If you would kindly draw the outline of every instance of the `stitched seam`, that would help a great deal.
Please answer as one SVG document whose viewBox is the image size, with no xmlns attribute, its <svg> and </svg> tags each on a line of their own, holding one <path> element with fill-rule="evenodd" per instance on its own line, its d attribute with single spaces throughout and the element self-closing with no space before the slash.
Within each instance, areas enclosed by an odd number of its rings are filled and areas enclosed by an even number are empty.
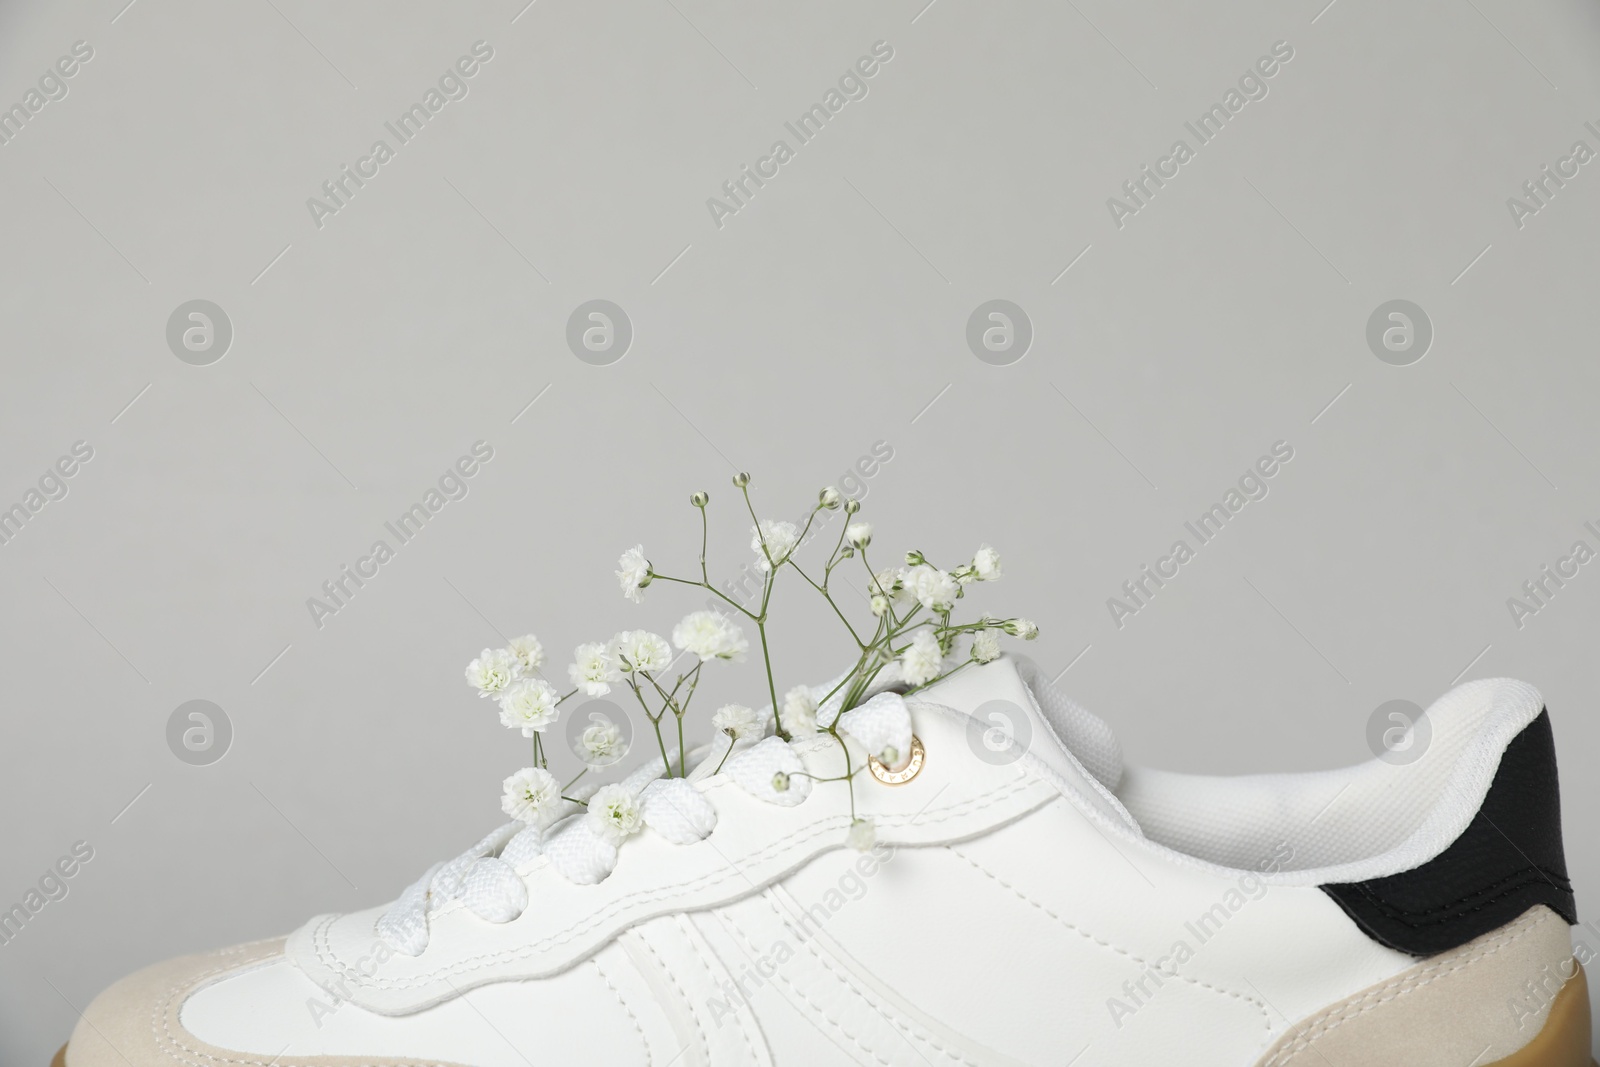
<svg viewBox="0 0 1600 1067">
<path fill-rule="evenodd" d="M 945 846 L 947 850 L 961 858 L 985 875 L 1013 893 L 1021 900 L 1039 910 L 1073 932 L 1093 943 L 1136 962 L 1146 969 L 1153 966 L 1149 961 L 1130 951 L 1096 937 L 1071 922 L 1041 903 L 1028 896 L 1009 882 L 952 846 Z M 1262 1014 L 1264 1030 L 1271 1031 L 1271 1018 L 1265 1004 L 1256 998 L 1180 974 L 1174 974 L 1178 980 L 1252 1005 Z"/>
<path fill-rule="evenodd" d="M 1371 887 L 1363 883 L 1350 884 L 1350 888 L 1363 900 L 1388 919 L 1412 929 L 1443 924 L 1485 910 L 1510 898 L 1528 886 L 1546 882 L 1551 883 L 1560 892 L 1570 894 L 1570 882 L 1564 889 L 1561 883 L 1567 881 L 1541 867 L 1532 866 L 1524 868 L 1484 889 L 1443 904 L 1424 909 L 1414 910 L 1382 900 Z M 1461 907 L 1474 898 L 1480 902 L 1471 907 Z M 1486 898 L 1483 894 L 1495 889 L 1499 890 Z"/>
<path fill-rule="evenodd" d="M 885 1067 L 894 1067 L 892 1061 L 884 1058 L 863 1042 L 859 1036 L 850 1032 L 843 1024 L 832 1019 L 824 1009 L 793 984 L 783 973 L 782 967 L 775 970 L 775 976 L 787 986 L 812 1009 L 815 1014 L 851 1041 L 864 1053 Z M 748 954 L 753 959 L 759 956 L 760 952 L 740 925 L 724 912 L 721 917 L 736 934 L 743 943 Z"/>
<path fill-rule="evenodd" d="M 403 990 L 429 985 L 448 977 L 531 956 L 580 937 L 629 908 L 668 899 L 681 893 L 711 888 L 720 883 L 744 877 L 742 864 L 756 863 L 820 837 L 833 834 L 849 824 L 849 816 L 833 816 L 816 823 L 808 830 L 776 842 L 742 859 L 740 868 L 714 871 L 692 880 L 617 900 L 574 927 L 529 946 L 486 953 L 464 959 L 436 971 L 407 978 L 368 978 L 343 963 L 325 934 L 337 917 L 332 917 L 311 931 L 312 948 L 318 962 L 359 987 L 382 990 Z M 985 794 L 943 809 L 939 815 L 877 817 L 882 826 L 938 823 L 987 808 L 1035 785 L 1034 780 L 1020 777 Z"/>
<path fill-rule="evenodd" d="M 638 1018 L 614 983 L 601 966 L 597 960 L 591 959 L 590 962 L 615 997 L 632 1023 L 639 1036 L 645 1051 L 645 1060 L 648 1067 L 653 1064 L 653 1053 L 647 1036 Z"/>
<path fill-rule="evenodd" d="M 1370 1011 L 1396 1000 L 1497 953 L 1533 933 L 1542 920 L 1539 915 L 1528 915 L 1512 924 L 1470 954 L 1433 962 L 1358 995 L 1347 1003 L 1333 1007 L 1307 1022 L 1290 1044 L 1277 1052 L 1261 1067 L 1284 1067 L 1290 1056 L 1306 1049 L 1344 1024 Z"/>
<path fill-rule="evenodd" d="M 165 996 L 158 999 L 151 1020 L 152 1035 L 157 1051 L 186 1067 L 206 1067 L 211 1064 L 229 1064 L 241 1067 L 295 1067 L 295 1062 L 275 1058 L 269 1061 L 252 1056 L 240 1057 L 213 1054 L 191 1046 L 173 1031 L 172 1023 L 178 1014 L 173 1002 L 183 993 L 200 988 L 213 978 L 237 971 L 271 958 L 271 953 L 264 952 L 254 956 L 248 955 L 244 950 L 266 942 L 259 942 L 224 951 L 223 955 L 238 954 L 246 958 L 225 961 L 195 977 L 177 980 L 169 987 Z M 413 1061 L 406 1067 L 453 1067 L 453 1065 L 440 1062 Z M 370 1063 L 352 1063 L 348 1067 L 381 1067 Z"/>
<path fill-rule="evenodd" d="M 871 993 L 857 985 L 853 977 L 837 969 L 815 945 L 814 939 L 802 936 L 804 932 L 796 929 L 791 918 L 774 901 L 769 891 L 761 895 L 782 923 L 826 970 L 859 997 L 881 1017 L 907 1037 L 924 1043 L 950 1059 L 974 1067 L 978 1066 L 946 1045 L 931 1034 L 913 1028 L 907 1023 L 890 1015 Z"/>
<path fill-rule="evenodd" d="M 710 1044 L 693 1003 L 687 995 L 670 968 L 665 963 L 642 929 L 635 931 L 635 940 L 646 948 L 657 966 L 666 976 L 679 997 L 688 1009 L 697 1034 L 704 1058 L 704 1062 L 710 1063 Z"/>
<path fill-rule="evenodd" d="M 702 951 L 686 917 L 681 913 L 674 917 L 691 951 L 706 972 L 709 981 L 714 987 L 716 976 Z M 735 1018 L 741 1038 L 750 1054 L 750 1063 L 756 1063 L 760 1060 L 745 1025 L 744 1012 L 734 1012 Z M 690 1012 L 694 1013 L 694 1008 L 690 1004 Z"/>
</svg>

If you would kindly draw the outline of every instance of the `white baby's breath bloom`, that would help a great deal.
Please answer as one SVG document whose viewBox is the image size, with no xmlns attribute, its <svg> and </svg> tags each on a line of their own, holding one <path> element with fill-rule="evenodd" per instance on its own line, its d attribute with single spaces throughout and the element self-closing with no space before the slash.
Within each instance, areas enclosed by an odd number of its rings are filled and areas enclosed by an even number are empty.
<svg viewBox="0 0 1600 1067">
<path fill-rule="evenodd" d="M 847 528 L 845 537 L 848 544 L 857 549 L 863 549 L 870 544 L 873 532 L 872 524 L 864 522 L 850 524 Z"/>
<path fill-rule="evenodd" d="M 541 768 L 524 768 L 503 781 L 502 809 L 507 816 L 531 826 L 541 828 L 548 826 L 560 813 L 563 803 L 560 798 L 560 784 L 551 773 Z"/>
<path fill-rule="evenodd" d="M 578 742 L 579 757 L 587 766 L 607 766 L 626 756 L 627 746 L 621 729 L 617 724 L 601 716 L 598 721 L 594 721 L 581 732 Z"/>
<path fill-rule="evenodd" d="M 971 658 L 978 663 L 989 663 L 1001 656 L 1001 650 L 997 635 L 993 630 L 985 629 L 977 632 L 973 637 L 971 649 Z"/>
<path fill-rule="evenodd" d="M 1002 568 L 999 553 L 986 543 L 981 545 L 973 557 L 972 566 L 979 581 L 993 581 L 1002 577 Z"/>
<path fill-rule="evenodd" d="M 861 818 L 855 818 L 851 824 L 846 834 L 846 846 L 860 852 L 866 852 L 871 850 L 876 843 L 875 828 L 874 824 L 869 820 Z"/>
<path fill-rule="evenodd" d="M 559 696 L 553 686 L 541 679 L 522 678 L 513 682 L 499 697 L 500 719 L 503 725 L 513 729 L 521 729 L 524 737 L 531 737 L 536 733 L 541 733 L 557 720 L 558 714 L 557 704 Z"/>
<path fill-rule="evenodd" d="M 703 661 L 714 659 L 741 661 L 748 648 L 748 643 L 739 627 L 728 617 L 716 611 L 702 610 L 688 614 L 673 628 L 672 641 L 679 648 L 695 654 Z"/>
<path fill-rule="evenodd" d="M 1037 625 L 1030 620 L 1018 617 L 1007 621 L 1001 625 L 1007 634 L 1029 640 L 1036 638 L 1039 632 Z"/>
<path fill-rule="evenodd" d="M 819 502 L 822 507 L 830 510 L 837 509 L 843 500 L 838 489 L 832 486 L 827 486 L 819 492 Z"/>
<path fill-rule="evenodd" d="M 802 685 L 793 688 L 785 694 L 782 704 L 782 723 L 785 730 L 793 737 L 809 736 L 817 732 L 817 705 L 808 686 Z"/>
<path fill-rule="evenodd" d="M 939 675 L 943 657 L 937 638 L 930 629 L 922 628 L 914 633 L 908 646 L 902 653 L 900 659 L 902 681 L 911 686 L 922 685 Z"/>
<path fill-rule="evenodd" d="M 641 544 L 624 551 L 619 559 L 619 569 L 615 572 L 625 598 L 637 603 L 642 602 L 642 589 L 649 585 L 652 578 L 649 561 L 645 558 Z"/>
<path fill-rule="evenodd" d="M 890 601 L 889 597 L 879 594 L 874 594 L 870 601 L 870 607 L 873 615 L 880 618 L 888 612 L 890 605 Z"/>
<path fill-rule="evenodd" d="M 759 526 L 752 528 L 751 548 L 756 553 L 758 569 L 764 572 L 786 561 L 798 545 L 800 534 L 798 527 L 790 521 L 765 519 L 760 521 Z"/>
<path fill-rule="evenodd" d="M 748 738 L 758 738 L 764 735 L 767 723 L 761 715 L 750 707 L 738 704 L 727 704 L 718 709 L 713 717 L 712 723 L 713 729 L 736 740 Z"/>
<path fill-rule="evenodd" d="M 902 581 L 921 605 L 935 611 L 945 611 L 953 605 L 958 592 L 958 584 L 951 575 L 928 564 L 923 563 L 912 567 L 904 573 Z"/>
<path fill-rule="evenodd" d="M 508 650 L 516 659 L 522 673 L 534 671 L 544 663 L 544 652 L 542 644 L 535 635 L 529 634 L 521 637 L 511 639 L 508 644 Z"/>
<path fill-rule="evenodd" d="M 597 835 L 615 844 L 638 831 L 643 825 L 642 809 L 636 797 L 622 784 L 615 783 L 601 787 L 589 800 L 587 817 L 590 825 Z"/>
<path fill-rule="evenodd" d="M 610 682 L 620 681 L 620 676 L 606 646 L 600 643 L 586 643 L 577 647 L 574 654 L 574 662 L 568 665 L 569 680 L 589 696 L 602 696 L 610 692 Z"/>
<path fill-rule="evenodd" d="M 887 597 L 895 608 L 902 609 L 914 602 L 914 596 L 904 581 L 905 569 L 889 567 L 877 572 L 868 582 L 869 595 L 882 595 Z"/>
<path fill-rule="evenodd" d="M 622 631 L 613 638 L 611 649 L 614 660 L 620 669 L 628 672 L 637 671 L 658 671 L 668 667 L 672 658 L 671 649 L 666 639 L 649 631 Z"/>
<path fill-rule="evenodd" d="M 480 697 L 494 697 L 503 692 L 520 673 L 520 666 L 515 655 L 508 649 L 490 649 L 484 648 L 478 657 L 470 662 L 465 671 L 466 680 L 479 691 Z"/>
</svg>

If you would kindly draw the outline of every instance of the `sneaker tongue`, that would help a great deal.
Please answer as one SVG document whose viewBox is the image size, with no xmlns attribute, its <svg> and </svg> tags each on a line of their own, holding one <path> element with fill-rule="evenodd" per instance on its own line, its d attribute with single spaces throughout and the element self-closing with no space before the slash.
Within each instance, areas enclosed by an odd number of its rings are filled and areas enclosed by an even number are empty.
<svg viewBox="0 0 1600 1067">
<path fill-rule="evenodd" d="M 995 764 L 1015 762 L 1025 751 L 1040 760 L 1085 800 L 1109 816 L 1137 829 L 1137 823 L 1112 794 L 1121 782 L 1123 767 L 1120 746 L 1109 726 L 1057 690 L 1030 659 L 1008 655 L 987 665 L 967 667 L 948 679 L 918 693 L 916 698 L 950 707 L 971 716 L 967 736 L 976 757 Z"/>
</svg>

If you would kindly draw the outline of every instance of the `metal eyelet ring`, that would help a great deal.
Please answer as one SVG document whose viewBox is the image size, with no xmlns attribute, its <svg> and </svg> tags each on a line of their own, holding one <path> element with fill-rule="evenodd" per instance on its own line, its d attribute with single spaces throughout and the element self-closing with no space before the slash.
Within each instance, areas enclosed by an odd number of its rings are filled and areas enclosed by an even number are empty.
<svg viewBox="0 0 1600 1067">
<path fill-rule="evenodd" d="M 909 782 L 919 774 L 925 762 L 925 749 L 920 739 L 913 735 L 911 742 L 911 751 L 909 760 L 899 770 L 892 770 L 875 756 L 869 756 L 869 771 L 880 782 L 887 785 L 901 785 Z"/>
</svg>

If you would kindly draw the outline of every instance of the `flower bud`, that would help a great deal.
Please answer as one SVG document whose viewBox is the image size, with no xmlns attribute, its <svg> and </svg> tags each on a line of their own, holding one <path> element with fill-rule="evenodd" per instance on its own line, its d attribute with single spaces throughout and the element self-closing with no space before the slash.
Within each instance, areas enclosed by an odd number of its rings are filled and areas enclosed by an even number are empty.
<svg viewBox="0 0 1600 1067">
<path fill-rule="evenodd" d="M 926 562 L 925 558 L 921 552 L 917 550 L 909 550 L 905 556 L 905 561 L 908 566 L 917 566 Z"/>
<path fill-rule="evenodd" d="M 732 482 L 735 487 L 743 489 L 751 482 L 751 475 L 747 472 L 738 472 L 732 477 Z"/>
<path fill-rule="evenodd" d="M 785 772 L 779 771 L 774 773 L 771 782 L 773 790 L 780 793 L 785 792 L 789 789 L 790 785 L 789 775 Z"/>
<path fill-rule="evenodd" d="M 691 495 L 690 500 L 691 504 L 698 508 L 705 508 L 709 501 L 709 494 L 703 491 L 699 491 Z"/>
<path fill-rule="evenodd" d="M 1035 639 L 1039 632 L 1036 624 L 1024 618 L 1016 618 L 1005 621 L 1001 627 L 1007 634 L 1027 640 Z"/>
<path fill-rule="evenodd" d="M 855 499 L 851 499 L 844 502 L 844 509 L 847 514 L 856 514 L 861 508 L 861 504 L 859 500 Z"/>
<path fill-rule="evenodd" d="M 822 507 L 831 510 L 837 509 L 841 503 L 841 495 L 835 487 L 829 486 L 819 491 L 819 502 Z"/>
<path fill-rule="evenodd" d="M 898 765 L 900 761 L 900 754 L 898 748 L 893 745 L 888 745 L 883 749 L 878 758 L 881 763 L 888 767 L 894 767 Z"/>
<path fill-rule="evenodd" d="M 850 546 L 859 549 L 863 549 L 871 544 L 873 529 L 871 524 L 863 522 L 849 525 L 846 531 L 846 540 Z"/>
<path fill-rule="evenodd" d="M 888 612 L 890 604 L 889 598 L 879 593 L 871 598 L 871 610 L 874 616 L 880 618 Z"/>
</svg>

